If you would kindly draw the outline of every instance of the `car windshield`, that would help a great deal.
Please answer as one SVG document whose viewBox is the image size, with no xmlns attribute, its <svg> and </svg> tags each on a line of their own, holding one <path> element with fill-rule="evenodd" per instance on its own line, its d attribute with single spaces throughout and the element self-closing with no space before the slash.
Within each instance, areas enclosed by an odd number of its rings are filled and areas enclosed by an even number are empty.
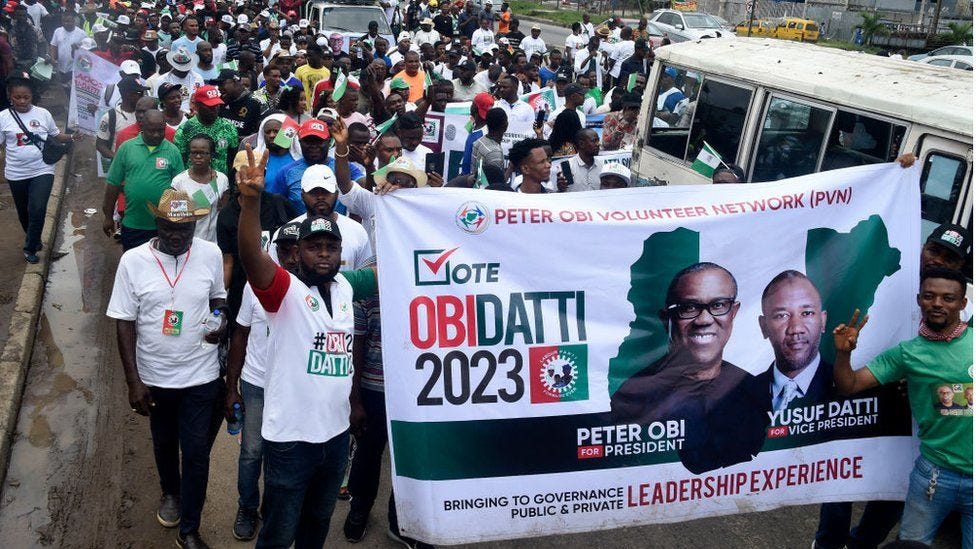
<svg viewBox="0 0 976 549">
<path fill-rule="evenodd" d="M 323 8 L 324 29 L 332 31 L 367 34 L 369 21 L 376 21 L 379 26 L 378 31 L 380 35 L 388 35 L 392 33 L 382 10 L 368 7 L 352 6 L 331 6 Z"/>
<path fill-rule="evenodd" d="M 706 14 L 685 14 L 684 19 L 687 26 L 691 28 L 720 28 L 720 25 L 716 21 Z"/>
<path fill-rule="evenodd" d="M 653 23 L 648 22 L 647 27 L 647 31 L 650 36 L 664 36 L 664 32 L 658 27 Z"/>
</svg>

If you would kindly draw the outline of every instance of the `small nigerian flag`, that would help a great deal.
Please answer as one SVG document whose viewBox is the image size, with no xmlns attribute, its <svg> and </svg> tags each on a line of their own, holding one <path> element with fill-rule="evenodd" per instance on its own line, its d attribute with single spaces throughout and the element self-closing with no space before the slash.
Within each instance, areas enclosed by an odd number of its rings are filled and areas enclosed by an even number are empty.
<svg viewBox="0 0 976 549">
<path fill-rule="evenodd" d="M 636 84 L 638 74 L 635 72 L 629 75 L 626 86 L 626 91 L 631 92 L 634 88 Z"/>
<path fill-rule="evenodd" d="M 703 142 L 703 147 L 691 166 L 693 170 L 707 177 L 711 177 L 719 165 L 723 163 L 718 152 L 713 149 L 707 142 Z"/>
<path fill-rule="evenodd" d="M 292 118 L 286 116 L 279 131 L 273 141 L 273 144 L 279 147 L 286 149 L 290 148 L 295 137 L 296 137 L 299 126 Z"/>
<path fill-rule="evenodd" d="M 382 135 L 392 127 L 395 123 L 398 117 L 395 113 L 391 118 L 375 127 L 377 135 L 377 137 Z"/>
<path fill-rule="evenodd" d="M 389 163 L 382 167 L 377 169 L 373 173 L 374 180 L 378 177 L 383 176 L 387 173 L 394 162 L 396 161 L 396 157 L 391 155 Z"/>
<path fill-rule="evenodd" d="M 485 172 L 483 170 L 483 159 L 481 159 L 478 166 L 477 175 L 474 187 L 478 189 L 484 189 L 488 187 L 489 183 L 486 176 Z"/>
<path fill-rule="evenodd" d="M 431 86 L 432 82 L 430 74 L 428 71 L 425 71 L 424 88 L 425 90 L 429 88 Z"/>
<path fill-rule="evenodd" d="M 345 93 L 347 85 L 347 78 L 345 74 L 340 70 L 335 84 L 335 86 L 331 96 L 333 101 L 338 101 L 342 98 Z"/>
</svg>

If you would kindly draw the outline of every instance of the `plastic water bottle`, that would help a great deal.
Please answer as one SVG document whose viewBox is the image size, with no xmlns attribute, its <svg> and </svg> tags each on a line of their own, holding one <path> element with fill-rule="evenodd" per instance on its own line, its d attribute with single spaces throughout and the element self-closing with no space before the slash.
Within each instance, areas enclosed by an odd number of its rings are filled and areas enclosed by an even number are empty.
<svg viewBox="0 0 976 549">
<path fill-rule="evenodd" d="M 233 413 L 234 417 L 233 421 L 227 421 L 227 433 L 233 436 L 236 436 L 242 431 L 244 414 L 240 403 L 234 403 L 233 408 Z"/>
<path fill-rule="evenodd" d="M 207 349 L 211 349 L 216 348 L 216 344 L 213 344 L 206 341 L 205 336 L 220 329 L 222 323 L 221 310 L 214 310 L 211 315 L 208 315 L 202 322 L 204 338 L 201 341 L 201 346 Z"/>
</svg>

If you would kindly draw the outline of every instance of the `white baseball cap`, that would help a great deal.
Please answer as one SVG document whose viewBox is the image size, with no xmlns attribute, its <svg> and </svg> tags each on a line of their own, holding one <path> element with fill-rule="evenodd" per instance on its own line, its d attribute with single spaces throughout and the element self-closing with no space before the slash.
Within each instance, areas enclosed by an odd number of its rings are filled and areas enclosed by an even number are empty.
<svg viewBox="0 0 976 549">
<path fill-rule="evenodd" d="M 136 75 L 141 75 L 141 71 L 139 66 L 137 62 L 133 60 L 127 60 L 122 62 L 120 66 L 121 72 L 125 74 Z"/>
<path fill-rule="evenodd" d="M 229 14 L 223 14 L 221 18 L 221 22 L 228 23 L 226 24 L 234 25 L 235 21 L 233 16 Z"/>
<path fill-rule="evenodd" d="M 240 14 L 237 18 L 237 23 L 240 25 L 244 25 L 248 24 L 249 20 L 248 21 L 248 16 L 244 14 Z"/>
<path fill-rule="evenodd" d="M 316 188 L 321 188 L 330 193 L 336 193 L 338 189 L 336 178 L 332 169 L 325 165 L 321 164 L 315 164 L 307 168 L 304 172 L 301 179 L 301 187 L 303 192 L 309 192 Z"/>
<path fill-rule="evenodd" d="M 629 186 L 631 179 L 631 172 L 629 168 L 618 162 L 605 162 L 601 170 L 600 177 L 609 176 L 617 176 L 623 178 Z"/>
</svg>

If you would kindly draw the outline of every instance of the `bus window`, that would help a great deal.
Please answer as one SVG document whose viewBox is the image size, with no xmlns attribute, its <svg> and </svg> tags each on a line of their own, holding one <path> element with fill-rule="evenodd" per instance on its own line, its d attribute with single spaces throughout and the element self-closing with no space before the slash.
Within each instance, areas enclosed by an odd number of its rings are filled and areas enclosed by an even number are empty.
<svg viewBox="0 0 976 549">
<path fill-rule="evenodd" d="M 809 174 L 816 171 L 821 150 L 830 125 L 833 112 L 829 109 L 815 106 L 782 97 L 773 96 L 769 102 L 754 156 L 755 160 L 751 181 L 756 182 L 772 181 Z"/>
<path fill-rule="evenodd" d="M 689 162 L 694 161 L 706 141 L 719 155 L 721 159 L 727 163 L 734 163 L 738 153 L 747 112 L 752 99 L 752 90 L 707 78 L 701 86 L 690 131 L 690 139 L 684 159 Z"/>
<path fill-rule="evenodd" d="M 688 141 L 689 129 L 699 88 L 700 76 L 675 67 L 665 66 L 660 76 L 655 100 L 653 104 L 653 114 L 648 146 L 680 159 L 684 159 Z"/>
<path fill-rule="evenodd" d="M 824 171 L 848 167 L 892 161 L 896 158 L 906 131 L 906 126 L 898 125 L 864 115 L 838 109 L 820 170 Z"/>
<path fill-rule="evenodd" d="M 934 151 L 926 156 L 920 181 L 922 198 L 922 234 L 927 235 L 942 223 L 952 222 L 958 198 L 960 194 L 967 168 L 966 161 L 962 158 Z"/>
</svg>

